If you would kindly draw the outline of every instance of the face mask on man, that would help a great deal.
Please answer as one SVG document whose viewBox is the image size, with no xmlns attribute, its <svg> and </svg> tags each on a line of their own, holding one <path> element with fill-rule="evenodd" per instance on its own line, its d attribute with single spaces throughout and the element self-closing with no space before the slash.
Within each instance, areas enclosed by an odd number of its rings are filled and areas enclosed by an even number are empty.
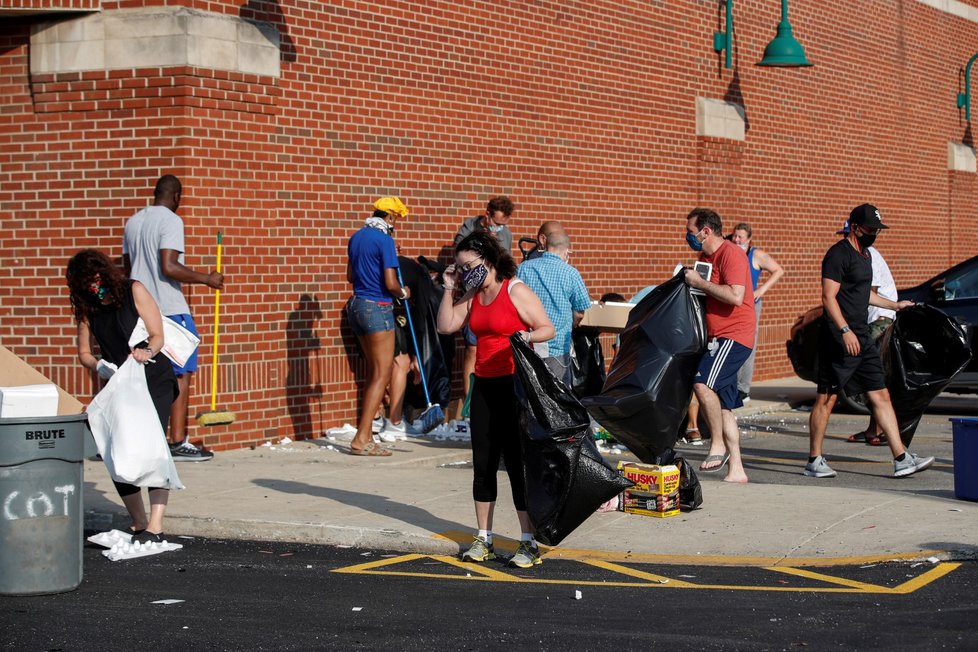
<svg viewBox="0 0 978 652">
<path fill-rule="evenodd" d="M 686 236 L 686 240 L 691 249 L 698 252 L 702 250 L 702 242 L 698 239 L 698 235 L 702 234 L 702 229 L 698 234 L 694 234 L 687 232 Z"/>
<path fill-rule="evenodd" d="M 748 244 L 746 243 L 739 243 L 738 245 L 742 250 L 746 252 L 748 249 Z"/>
<path fill-rule="evenodd" d="M 481 264 L 463 273 L 462 278 L 462 283 L 466 291 L 469 291 L 481 288 L 488 275 L 488 269 L 483 265 Z"/>
<path fill-rule="evenodd" d="M 862 249 L 866 249 L 873 245 L 876 239 L 877 234 L 861 233 L 857 235 L 857 240 L 862 248 Z"/>
</svg>

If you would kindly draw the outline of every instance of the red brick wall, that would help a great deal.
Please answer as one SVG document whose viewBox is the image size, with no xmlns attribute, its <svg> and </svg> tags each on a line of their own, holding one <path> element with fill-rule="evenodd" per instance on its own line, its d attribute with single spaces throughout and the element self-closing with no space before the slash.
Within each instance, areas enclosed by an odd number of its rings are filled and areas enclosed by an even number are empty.
<svg viewBox="0 0 978 652">
<path fill-rule="evenodd" d="M 714 1 L 374 2 L 181 2 L 182 6 L 275 22 L 282 36 L 282 78 L 257 78 L 189 67 L 29 77 L 29 18 L 9 19 L 0 26 L 0 256 L 0 341 L 82 398 L 95 388 L 74 360 L 73 331 L 63 286 L 63 263 L 80 247 L 95 246 L 117 257 L 125 218 L 147 203 L 156 177 L 172 171 L 184 181 L 189 266 L 212 267 L 216 230 L 224 231 L 227 290 L 222 294 L 219 405 L 238 414 L 235 425 L 194 432 L 216 447 L 238 446 L 275 436 L 305 436 L 356 418 L 357 383 L 365 372 L 339 316 L 350 289 L 345 280 L 345 244 L 378 195 L 399 194 L 412 210 L 397 232 L 405 255 L 443 253 L 462 219 L 478 213 L 492 194 L 510 194 L 519 206 L 512 225 L 516 235 L 531 235 L 545 218 L 565 221 L 573 239 L 573 259 L 595 297 L 610 290 L 628 295 L 668 277 L 676 263 L 693 258 L 683 240 L 684 215 L 696 204 L 713 205 L 728 224 L 751 222 L 757 239 L 788 271 L 765 300 L 756 378 L 790 375 L 782 344 L 796 315 L 817 302 L 819 260 L 853 204 L 872 201 L 893 227 L 879 242 L 899 285 L 908 285 L 974 253 L 976 188 L 973 174 L 947 172 L 947 141 L 971 139 L 954 101 L 978 26 L 910 0 L 899 3 L 832 0 L 791 2 L 791 21 L 815 68 L 767 69 L 754 66 L 774 33 L 781 5 L 775 0 L 737 0 L 735 69 L 725 70 L 711 42 L 724 17 Z M 749 125 L 743 143 L 696 137 L 695 100 L 698 95 L 742 103 Z M 191 412 L 206 408 L 210 386 L 213 296 L 199 285 L 186 288 L 204 337 Z M 105 11 L 162 2 L 102 2 Z"/>
</svg>

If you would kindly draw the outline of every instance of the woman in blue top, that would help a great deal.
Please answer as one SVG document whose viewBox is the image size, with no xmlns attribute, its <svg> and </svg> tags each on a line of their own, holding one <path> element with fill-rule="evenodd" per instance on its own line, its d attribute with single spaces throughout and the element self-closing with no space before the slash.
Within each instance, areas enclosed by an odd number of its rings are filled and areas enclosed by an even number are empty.
<svg viewBox="0 0 978 652">
<path fill-rule="evenodd" d="M 771 287 L 781 279 L 784 274 L 784 270 L 773 257 L 766 252 L 752 245 L 752 229 L 747 223 L 739 223 L 735 227 L 730 239 L 736 244 L 747 254 L 754 292 L 756 325 L 759 324 L 762 297 L 769 291 Z M 749 401 L 749 393 L 752 382 L 755 354 L 760 342 L 760 335 L 758 330 L 755 345 L 749 358 L 740 368 L 737 379 L 738 391 L 742 400 Z M 763 284 L 759 283 L 762 271 L 769 274 Z"/>
<path fill-rule="evenodd" d="M 391 236 L 396 218 L 406 216 L 409 209 L 396 197 L 383 197 L 374 203 L 375 211 L 362 228 L 351 237 L 348 246 L 347 280 L 353 285 L 353 295 L 346 305 L 346 311 L 352 330 L 358 339 L 367 362 L 367 372 L 362 409 L 359 417 L 357 432 L 351 443 L 350 454 L 366 456 L 389 456 L 391 452 L 372 441 L 372 421 L 382 402 L 385 390 L 391 378 L 395 341 L 393 307 L 394 298 L 405 299 L 410 296 L 409 289 L 401 287 L 397 273 L 398 263 L 394 241 Z"/>
</svg>

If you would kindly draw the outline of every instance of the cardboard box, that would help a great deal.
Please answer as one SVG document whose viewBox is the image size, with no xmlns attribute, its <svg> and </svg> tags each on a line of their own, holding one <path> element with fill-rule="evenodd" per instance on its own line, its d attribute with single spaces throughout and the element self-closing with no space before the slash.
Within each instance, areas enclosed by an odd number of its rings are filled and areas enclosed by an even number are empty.
<svg viewBox="0 0 978 652">
<path fill-rule="evenodd" d="M 625 328 L 629 314 L 634 305 L 628 303 L 608 302 L 601 304 L 595 301 L 584 313 L 580 326 L 599 329 L 604 332 L 621 332 Z"/>
<path fill-rule="evenodd" d="M 83 404 L 59 387 L 55 385 L 47 378 L 18 357 L 5 347 L 0 344 L 0 386 L 7 387 L 20 387 L 29 385 L 48 384 L 54 386 L 58 396 L 56 417 L 81 413 L 85 410 Z"/>
<path fill-rule="evenodd" d="M 618 461 L 618 472 L 636 484 L 623 491 L 619 501 L 619 510 L 629 513 L 662 518 L 678 515 L 680 511 L 679 489 L 680 481 L 680 471 L 677 465 L 649 465 Z"/>
<path fill-rule="evenodd" d="M 7 387 L 0 386 L 0 418 L 37 417 L 48 417 L 57 416 L 59 397 L 56 386 L 52 383 Z"/>
</svg>

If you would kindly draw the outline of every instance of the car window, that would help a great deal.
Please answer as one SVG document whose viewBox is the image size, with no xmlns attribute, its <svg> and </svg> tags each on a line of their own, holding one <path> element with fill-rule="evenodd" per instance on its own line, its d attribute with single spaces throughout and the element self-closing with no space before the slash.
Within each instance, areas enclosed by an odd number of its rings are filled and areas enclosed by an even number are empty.
<svg viewBox="0 0 978 652">
<path fill-rule="evenodd" d="M 978 298 L 978 264 L 975 264 L 958 271 L 952 275 L 948 275 L 944 281 L 944 300 L 950 300 L 974 298 Z"/>
</svg>

